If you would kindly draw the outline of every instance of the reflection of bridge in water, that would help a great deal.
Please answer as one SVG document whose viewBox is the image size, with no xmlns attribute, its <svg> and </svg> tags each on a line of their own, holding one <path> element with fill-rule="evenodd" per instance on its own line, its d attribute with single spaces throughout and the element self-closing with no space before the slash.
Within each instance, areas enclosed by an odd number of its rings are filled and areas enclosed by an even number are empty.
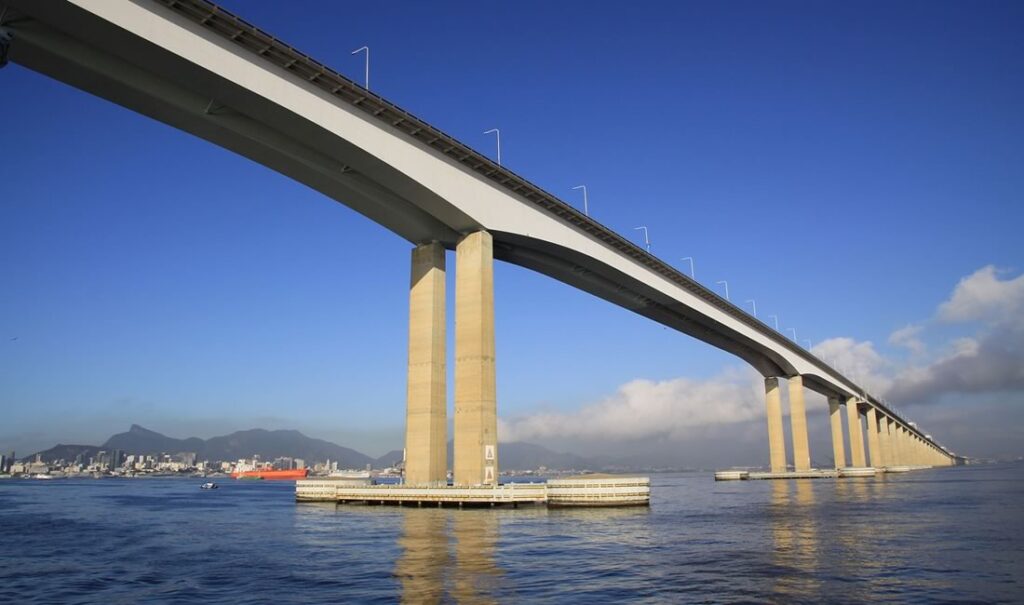
<svg viewBox="0 0 1024 605">
<path fill-rule="evenodd" d="M 846 465 L 840 409 L 845 408 L 851 467 L 866 467 L 864 434 L 874 467 L 950 465 L 955 457 L 887 404 L 796 343 L 614 231 L 416 117 L 225 10 L 203 0 L 137 0 L 133 2 L 0 0 L 0 65 L 9 60 L 193 134 L 276 170 L 367 216 L 411 243 L 406 452 L 406 481 L 411 485 L 446 485 L 447 354 L 445 273 L 447 251 L 455 253 L 454 452 L 451 468 L 457 486 L 496 485 L 499 477 L 494 326 L 493 261 L 501 260 L 532 269 L 733 354 L 750 364 L 764 376 L 770 467 L 773 474 L 787 471 L 780 378 L 788 391 L 793 470 L 801 474 L 811 470 L 804 399 L 805 387 L 829 398 L 836 466 Z M 827 287 L 836 291 L 857 287 L 838 279 Z"/>
</svg>

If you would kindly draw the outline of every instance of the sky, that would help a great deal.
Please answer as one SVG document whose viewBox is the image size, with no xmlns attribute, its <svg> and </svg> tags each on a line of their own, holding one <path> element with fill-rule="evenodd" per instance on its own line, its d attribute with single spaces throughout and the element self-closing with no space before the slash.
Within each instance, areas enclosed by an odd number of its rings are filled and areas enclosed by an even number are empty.
<svg viewBox="0 0 1024 605">
<path fill-rule="evenodd" d="M 836 360 L 952 450 L 974 456 L 1024 456 L 1024 46 L 1024 5 L 1017 2 L 713 2 L 294 3 L 231 0 L 223 4 L 245 19 L 355 80 L 363 79 L 363 57 L 350 51 L 368 45 L 373 90 L 485 154 L 496 150 L 491 128 L 501 128 L 502 163 L 566 201 L 581 207 L 580 184 L 587 185 L 592 217 L 637 241 L 639 225 L 649 226 L 652 253 L 688 272 L 692 256 L 697 280 L 720 292 L 725 279 L 733 302 L 777 320 L 823 358 Z M 294 428 L 377 456 L 403 444 L 409 243 L 345 207 L 271 170 L 152 120 L 11 63 L 0 71 L 0 111 L 4 145 L 0 169 L 0 451 L 29 453 L 58 443 L 99 443 L 134 422 L 174 437 L 207 437 L 247 428 Z M 679 466 L 767 463 L 761 378 L 733 356 L 526 269 L 498 263 L 495 274 L 499 439 L 537 442 L 558 450 L 623 456 L 655 455 Z M 812 461 L 831 455 L 824 398 L 808 397 Z"/>
</svg>

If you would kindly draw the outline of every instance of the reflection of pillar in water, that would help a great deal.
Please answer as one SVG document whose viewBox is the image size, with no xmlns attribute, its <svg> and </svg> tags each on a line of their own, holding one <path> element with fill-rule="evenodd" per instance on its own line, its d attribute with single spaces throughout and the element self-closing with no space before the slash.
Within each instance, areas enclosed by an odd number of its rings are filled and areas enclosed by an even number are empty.
<svg viewBox="0 0 1024 605">
<path fill-rule="evenodd" d="M 819 569 L 818 529 L 813 507 L 817 504 L 811 480 L 797 480 L 792 482 L 784 481 L 773 482 L 772 503 L 773 512 L 770 516 L 774 546 L 773 555 L 774 563 L 780 567 L 799 570 L 800 573 L 779 574 L 773 588 L 774 595 L 784 602 L 797 600 L 808 601 L 820 594 L 821 584 L 815 575 Z M 794 483 L 795 493 L 791 496 L 788 483 Z"/>
<path fill-rule="evenodd" d="M 444 596 L 444 575 L 450 563 L 445 512 L 437 509 L 404 509 L 403 533 L 399 541 L 402 554 L 396 562 L 395 573 L 402 585 L 402 603 L 440 603 Z"/>
<path fill-rule="evenodd" d="M 464 510 L 453 517 L 453 536 L 455 540 L 455 564 L 453 585 L 455 600 L 461 603 L 498 603 L 498 597 L 501 572 L 495 561 L 495 552 L 498 536 L 496 515 L 490 510 Z"/>
</svg>

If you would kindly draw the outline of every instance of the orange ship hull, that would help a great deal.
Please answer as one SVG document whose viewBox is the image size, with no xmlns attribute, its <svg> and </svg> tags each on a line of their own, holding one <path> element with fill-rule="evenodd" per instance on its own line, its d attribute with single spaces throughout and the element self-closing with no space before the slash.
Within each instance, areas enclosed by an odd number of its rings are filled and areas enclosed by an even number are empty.
<svg viewBox="0 0 1024 605">
<path fill-rule="evenodd" d="M 270 480 L 287 480 L 302 479 L 306 477 L 308 473 L 308 469 L 298 469 L 294 470 L 259 470 L 236 472 L 230 474 L 230 477 L 237 479 L 242 478 L 254 478 Z"/>
</svg>

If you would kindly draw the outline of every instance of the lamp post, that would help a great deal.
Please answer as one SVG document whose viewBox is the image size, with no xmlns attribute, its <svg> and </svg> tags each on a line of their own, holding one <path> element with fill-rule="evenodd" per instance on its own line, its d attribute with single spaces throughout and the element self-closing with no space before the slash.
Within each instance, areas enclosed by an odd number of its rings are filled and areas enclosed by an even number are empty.
<svg viewBox="0 0 1024 605">
<path fill-rule="evenodd" d="M 779 331 L 778 316 L 776 315 L 769 315 L 768 317 L 773 318 L 774 328 L 777 332 Z"/>
<path fill-rule="evenodd" d="M 483 132 L 485 134 L 496 133 L 497 151 L 497 164 L 501 167 L 501 154 L 500 131 L 498 128 L 493 128 Z"/>
<path fill-rule="evenodd" d="M 584 215 L 589 216 L 588 206 L 588 202 L 587 187 L 584 185 L 580 185 L 578 186 L 572 187 L 573 190 L 582 189 L 583 194 L 584 210 Z"/>
<path fill-rule="evenodd" d="M 644 240 L 646 249 L 649 254 L 650 252 L 650 244 L 648 232 L 648 228 L 645 226 L 639 226 L 634 228 L 634 230 L 642 230 L 644 234 Z"/>
<path fill-rule="evenodd" d="M 756 301 L 753 299 L 749 299 L 745 302 L 752 303 L 753 317 L 757 318 Z"/>
<path fill-rule="evenodd" d="M 680 260 L 685 261 L 689 261 L 691 277 L 691 279 L 695 280 L 695 270 L 694 259 L 691 257 L 685 257 Z"/>
<path fill-rule="evenodd" d="M 797 336 L 796 329 L 794 328 L 788 328 L 787 331 L 791 331 L 793 335 L 792 341 L 797 342 Z"/>
<path fill-rule="evenodd" d="M 367 91 L 370 89 L 369 84 L 370 53 L 369 46 L 364 46 L 352 51 L 351 55 L 354 55 L 365 51 L 365 66 L 364 87 Z"/>
<path fill-rule="evenodd" d="M 809 352 L 812 348 L 812 344 L 811 340 L 807 339 L 805 339 L 804 342 L 805 342 L 807 346 L 806 348 Z"/>
<path fill-rule="evenodd" d="M 730 300 L 729 293 L 728 285 L 727 281 L 723 280 L 719 281 L 717 281 L 716 284 L 722 284 L 724 285 L 725 295 L 726 300 Z"/>
</svg>

